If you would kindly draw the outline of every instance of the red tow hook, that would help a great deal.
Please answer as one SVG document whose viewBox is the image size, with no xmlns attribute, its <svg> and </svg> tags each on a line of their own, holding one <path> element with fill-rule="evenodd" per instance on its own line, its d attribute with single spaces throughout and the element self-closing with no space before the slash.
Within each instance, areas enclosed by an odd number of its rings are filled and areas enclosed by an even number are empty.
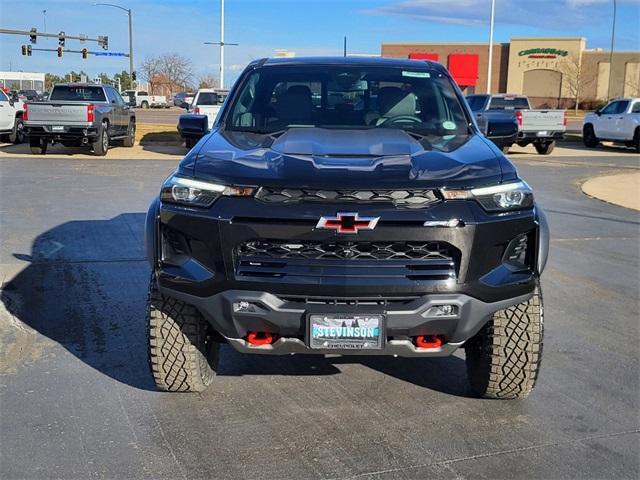
<svg viewBox="0 0 640 480">
<path fill-rule="evenodd" d="M 258 346 L 272 344 L 274 340 L 274 334 L 267 332 L 254 332 L 252 331 L 247 333 L 247 342 L 253 346 Z"/>
<path fill-rule="evenodd" d="M 443 336 L 439 335 L 424 335 L 415 337 L 415 343 L 418 348 L 432 349 L 441 347 L 443 343 Z"/>
</svg>

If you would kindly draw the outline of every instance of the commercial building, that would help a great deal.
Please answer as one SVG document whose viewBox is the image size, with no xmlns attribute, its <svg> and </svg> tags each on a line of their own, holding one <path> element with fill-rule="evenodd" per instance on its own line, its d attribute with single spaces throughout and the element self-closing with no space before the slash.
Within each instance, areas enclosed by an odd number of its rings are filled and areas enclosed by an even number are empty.
<svg viewBox="0 0 640 480">
<path fill-rule="evenodd" d="M 0 88 L 6 88 L 10 90 L 35 90 L 43 93 L 45 85 L 45 73 L 6 71 L 5 71 L 0 73 Z"/>
<path fill-rule="evenodd" d="M 576 98 L 587 107 L 591 104 L 600 103 L 612 97 L 627 96 L 640 96 L 640 52 L 614 52 L 612 60 L 609 52 L 587 49 L 585 38 L 513 38 L 510 43 L 495 44 L 493 48 L 491 93 L 526 94 L 535 106 L 560 107 L 565 108 L 575 104 Z M 444 64 L 465 93 L 486 93 L 489 53 L 488 43 L 382 43 L 382 57 L 391 57 L 435 60 Z"/>
</svg>

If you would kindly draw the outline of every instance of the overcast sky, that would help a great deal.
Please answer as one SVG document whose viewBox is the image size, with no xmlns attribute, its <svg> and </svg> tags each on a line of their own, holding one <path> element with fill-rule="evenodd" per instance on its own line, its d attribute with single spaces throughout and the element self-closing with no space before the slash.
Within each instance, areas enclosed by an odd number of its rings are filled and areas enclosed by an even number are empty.
<svg viewBox="0 0 640 480">
<path fill-rule="evenodd" d="M 342 54 L 342 35 L 348 35 L 349 52 L 379 53 L 381 42 L 488 42 L 489 0 L 226 0 L 226 41 L 240 43 L 239 47 L 227 47 L 227 77 L 233 79 L 250 59 L 273 55 L 275 49 L 288 49 L 299 55 Z M 219 40 L 219 0 L 110 0 L 114 3 L 133 9 L 134 15 L 134 53 L 136 66 L 145 56 L 167 52 L 179 52 L 192 59 L 197 74 L 218 73 L 218 47 L 202 45 L 204 41 Z M 613 0 L 497 0 L 495 37 L 497 42 L 508 42 L 510 38 L 522 36 L 586 36 L 588 48 L 609 48 Z M 1 0 L 0 22 L 3 28 L 27 30 L 33 27 L 43 31 L 45 19 L 48 32 L 64 31 L 68 34 L 109 35 L 110 51 L 128 51 L 127 22 L 126 13 L 113 8 L 93 6 L 93 1 L 73 0 Z M 29 41 L 24 36 L 0 35 L 0 70 L 44 71 L 56 73 L 84 69 L 92 76 L 103 71 L 110 74 L 128 67 L 128 59 L 95 57 L 83 61 L 79 55 L 68 54 L 59 60 L 54 53 L 36 52 L 30 57 L 20 56 L 20 45 Z M 616 50 L 640 50 L 640 0 L 617 0 Z M 36 47 L 56 47 L 56 39 L 39 39 Z M 80 49 L 81 45 L 75 41 L 67 41 L 67 48 Z M 95 49 L 95 44 L 88 44 L 89 49 Z"/>
</svg>

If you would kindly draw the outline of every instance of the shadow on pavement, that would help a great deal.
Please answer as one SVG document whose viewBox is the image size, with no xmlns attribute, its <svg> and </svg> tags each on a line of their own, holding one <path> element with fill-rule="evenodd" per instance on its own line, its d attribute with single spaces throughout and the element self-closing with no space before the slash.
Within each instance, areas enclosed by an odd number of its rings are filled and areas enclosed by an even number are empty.
<svg viewBox="0 0 640 480">
<path fill-rule="evenodd" d="M 37 236 L 29 253 L 15 252 L 14 257 L 30 263 L 3 287 L 0 298 L 7 310 L 17 319 L 58 344 L 92 368 L 122 383 L 144 390 L 155 390 L 147 359 L 147 330 L 145 320 L 149 267 L 144 254 L 143 239 L 144 213 L 125 213 L 110 219 L 73 221 L 59 225 Z M 360 364 L 410 383 L 454 395 L 468 395 L 463 361 L 456 357 L 437 359 L 406 359 L 387 357 L 324 357 L 309 355 L 283 356 L 262 356 L 241 354 L 225 345 L 221 355 L 219 376 L 267 375 L 304 376 L 332 375 L 341 373 L 341 365 Z"/>
</svg>

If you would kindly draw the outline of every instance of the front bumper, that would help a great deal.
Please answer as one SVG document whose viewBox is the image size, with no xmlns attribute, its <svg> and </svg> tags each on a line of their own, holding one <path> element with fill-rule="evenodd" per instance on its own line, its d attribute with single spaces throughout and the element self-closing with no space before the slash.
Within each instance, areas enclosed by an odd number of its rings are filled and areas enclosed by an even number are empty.
<svg viewBox="0 0 640 480">
<path fill-rule="evenodd" d="M 153 202 L 149 210 L 145 233 L 147 254 L 163 294 L 180 299 L 198 308 L 216 331 L 238 350 L 256 353 L 337 353 L 307 348 L 306 327 L 310 313 L 373 313 L 385 315 L 386 344 L 382 350 L 347 351 L 351 354 L 414 356 L 448 355 L 477 332 L 494 312 L 525 301 L 531 296 L 546 259 L 548 233 L 544 215 L 537 208 L 503 214 L 488 214 L 474 201 L 443 201 L 424 209 L 409 209 L 361 204 L 356 207 L 362 216 L 381 216 L 376 230 L 347 235 L 315 228 L 319 216 L 351 209 L 355 206 L 308 203 L 299 207 L 288 205 L 265 205 L 257 200 L 248 198 L 220 198 L 206 211 Z M 416 243 L 434 242 L 450 246 L 454 266 L 447 279 L 430 275 L 436 272 L 431 259 L 329 260 L 300 258 L 263 259 L 253 263 L 239 247 L 256 240 L 286 242 L 289 246 L 318 242 L 345 244 Z M 515 265 L 505 257 L 514 240 L 525 236 L 529 239 L 526 264 Z M 418 349 L 412 341 L 419 335 L 441 335 L 446 342 L 437 349 Z M 273 344 L 256 347 L 246 341 L 247 332 L 271 332 L 279 338 Z M 457 305 L 455 316 L 434 319 L 425 313 L 435 304 Z M 460 227 L 427 227 L 425 220 L 460 219 Z M 241 302 L 251 304 L 252 312 L 233 307 Z"/>
<path fill-rule="evenodd" d="M 266 292 L 256 291 L 231 290 L 203 298 L 167 289 L 160 286 L 161 292 L 179 299 L 196 307 L 219 334 L 238 351 L 248 353 L 271 354 L 288 354 L 303 353 L 307 354 L 392 355 L 404 357 L 425 356 L 447 356 L 475 334 L 490 318 L 494 312 L 525 301 L 531 297 L 531 293 L 496 302 L 488 303 L 463 294 L 443 294 L 425 295 L 410 301 L 397 304 L 380 305 L 373 302 L 360 304 L 312 303 L 288 300 Z M 368 350 L 356 350 L 310 349 L 308 339 L 307 320 L 311 314 L 331 313 L 356 314 L 381 314 L 385 316 L 385 341 L 382 349 Z M 255 346 L 246 341 L 247 332 L 272 332 L 278 339 L 271 344 Z M 412 340 L 421 335 L 439 335 L 446 341 L 438 348 L 418 348 Z M 447 316 L 430 316 L 431 306 L 450 305 L 455 306 L 455 313 Z M 245 308 L 238 308 L 244 302 Z"/>
</svg>

